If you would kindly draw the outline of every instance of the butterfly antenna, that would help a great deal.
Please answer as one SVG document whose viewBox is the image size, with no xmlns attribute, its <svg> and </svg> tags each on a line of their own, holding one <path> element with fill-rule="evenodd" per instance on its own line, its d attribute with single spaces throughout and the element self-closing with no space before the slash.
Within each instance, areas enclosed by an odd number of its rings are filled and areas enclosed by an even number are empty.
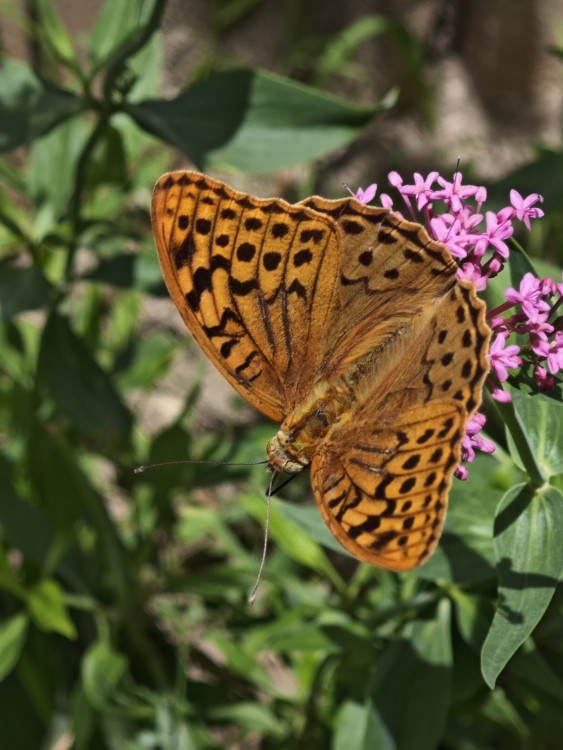
<svg viewBox="0 0 563 750">
<path fill-rule="evenodd" d="M 273 471 L 271 476 L 267 493 L 267 500 L 265 526 L 263 548 L 261 560 L 256 580 L 252 590 L 248 597 L 248 604 L 251 605 L 254 603 L 261 578 L 266 558 L 269 532 L 269 524 L 271 500 L 273 485 L 277 477 L 279 472 Z"/>
<path fill-rule="evenodd" d="M 250 462 L 226 462 L 214 460 L 176 460 L 178 461 L 173 461 L 158 463 L 150 465 L 145 465 L 139 466 L 134 469 L 134 473 L 139 474 L 144 473 L 150 469 L 174 465 L 205 465 L 228 466 L 251 466 L 269 463 L 265 460 Z"/>
</svg>

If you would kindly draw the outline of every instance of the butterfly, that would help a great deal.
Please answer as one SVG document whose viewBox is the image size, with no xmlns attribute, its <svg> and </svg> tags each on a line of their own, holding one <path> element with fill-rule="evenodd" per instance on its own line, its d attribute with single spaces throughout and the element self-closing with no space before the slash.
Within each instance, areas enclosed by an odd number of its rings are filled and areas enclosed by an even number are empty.
<svg viewBox="0 0 563 750">
<path fill-rule="evenodd" d="M 488 368 L 487 354 L 490 335 L 483 306 L 470 282 L 456 280 L 457 266 L 446 247 L 430 238 L 423 226 L 403 220 L 385 208 L 369 207 L 350 197 L 333 201 L 314 196 L 292 206 L 280 198 L 260 199 L 235 190 L 221 182 L 191 170 L 165 173 L 154 186 L 152 220 L 161 267 L 170 294 L 185 323 L 211 362 L 248 402 L 281 426 L 267 445 L 268 463 L 272 471 L 295 473 L 310 465 L 312 488 L 322 516 L 336 539 L 356 558 L 386 569 L 404 571 L 422 564 L 434 550 L 443 527 L 452 475 L 459 462 L 467 421 L 480 404 L 481 390 Z"/>
</svg>

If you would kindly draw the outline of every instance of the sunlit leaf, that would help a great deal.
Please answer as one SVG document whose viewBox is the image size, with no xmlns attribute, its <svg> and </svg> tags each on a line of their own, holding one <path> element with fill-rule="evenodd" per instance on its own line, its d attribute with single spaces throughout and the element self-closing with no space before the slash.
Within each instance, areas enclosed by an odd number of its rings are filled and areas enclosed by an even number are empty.
<svg viewBox="0 0 563 750">
<path fill-rule="evenodd" d="M 499 598 L 498 607 L 481 653 L 481 663 L 483 675 L 487 683 L 493 687 L 498 676 L 508 661 L 537 625 L 550 602 L 563 572 L 563 547 L 559 533 L 563 526 L 563 495 L 553 487 L 547 486 L 534 492 L 528 485 L 518 485 L 505 494 L 499 506 L 495 523 L 495 552 L 497 560 L 498 592 Z"/>
<path fill-rule="evenodd" d="M 26 614 L 21 613 L 3 621 L 0 625 L 0 681 L 6 677 L 17 663 L 25 643 L 28 627 L 28 618 Z"/>
<path fill-rule="evenodd" d="M 142 102 L 129 108 L 130 113 L 142 128 L 179 148 L 201 169 L 213 165 L 223 165 L 265 174 L 304 161 L 309 161 L 352 141 L 376 113 L 387 106 L 358 107 L 319 91 L 268 73 L 240 70 L 214 74 L 204 81 L 193 86 L 171 101 L 155 100 Z"/>
</svg>

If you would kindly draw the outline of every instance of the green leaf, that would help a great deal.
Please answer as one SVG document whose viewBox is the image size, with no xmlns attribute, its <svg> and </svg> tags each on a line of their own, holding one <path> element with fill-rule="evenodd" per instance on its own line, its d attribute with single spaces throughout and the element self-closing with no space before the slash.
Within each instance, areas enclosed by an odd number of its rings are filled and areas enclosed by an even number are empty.
<svg viewBox="0 0 563 750">
<path fill-rule="evenodd" d="M 98 640 L 86 652 L 82 661 L 82 681 L 85 693 L 92 706 L 100 710 L 106 710 L 110 704 L 110 700 L 113 696 L 117 685 L 128 669 L 128 662 L 126 657 L 116 651 L 106 641 Z"/>
<path fill-rule="evenodd" d="M 299 526 L 309 537 L 325 547 L 329 549 L 352 558 L 353 556 L 345 550 L 330 531 L 323 520 L 317 505 L 299 505 L 276 498 L 275 503 L 276 510 L 286 518 Z"/>
<path fill-rule="evenodd" d="M 523 278 L 526 273 L 531 273 L 535 276 L 538 276 L 538 273 L 534 267 L 531 260 L 522 248 L 514 241 L 511 245 L 510 256 L 508 262 L 512 287 L 518 289 Z"/>
<path fill-rule="evenodd" d="M 334 618 L 339 618 L 344 622 L 335 624 L 331 622 L 308 621 L 310 599 L 303 607 L 294 607 L 290 610 L 279 614 L 273 621 L 254 628 L 247 642 L 248 649 L 257 653 L 263 651 L 279 651 L 289 655 L 296 651 L 316 651 L 325 655 L 346 652 L 347 656 L 351 656 L 351 651 L 361 651 L 364 660 L 370 649 L 369 639 L 365 633 L 358 636 L 350 630 L 358 627 L 335 611 Z M 343 646 L 338 640 L 344 631 L 346 641 Z"/>
<path fill-rule="evenodd" d="M 51 530 L 44 513 L 35 506 L 23 500 L 6 484 L 0 481 L 0 523 L 3 535 L 16 549 L 20 550 L 28 562 L 32 562 L 40 566 L 44 561 L 48 553 L 51 543 Z"/>
<path fill-rule="evenodd" d="M 277 500 L 271 504 L 270 515 L 270 535 L 289 557 L 323 575 L 327 575 L 338 589 L 344 588 L 344 584 L 338 573 L 319 546 L 310 535 L 294 522 L 283 516 L 277 509 Z M 264 499 L 256 496 L 246 495 L 239 499 L 257 520 L 264 521 L 265 507 Z M 318 520 L 319 524 L 323 523 L 319 514 Z"/>
<path fill-rule="evenodd" d="M 107 259 L 102 259 L 94 269 L 86 274 L 81 278 L 109 284 L 117 287 L 144 291 L 155 296 L 169 298 L 156 255 L 152 247 L 150 254 L 144 252 L 140 254 L 120 254 Z M 128 241 L 124 237 L 123 242 Z"/>
<path fill-rule="evenodd" d="M 465 593 L 460 589 L 452 589 L 451 594 L 455 607 L 456 618 L 460 632 L 465 642 L 477 651 L 480 651 L 489 630 L 494 614 L 494 608 L 491 601 L 480 596 Z"/>
<path fill-rule="evenodd" d="M 36 266 L 20 267 L 11 267 L 4 263 L 0 263 L 0 304 L 3 316 L 8 319 L 28 310 L 34 310 L 47 305 L 50 299 L 50 286 L 40 271 Z"/>
<path fill-rule="evenodd" d="M 67 537 L 74 537 L 75 523 L 86 515 L 95 500 L 95 494 L 86 477 L 81 471 L 76 461 L 76 455 L 71 446 L 60 433 L 49 430 L 42 424 L 35 424 L 28 445 L 28 452 L 31 480 L 35 490 L 35 494 L 57 533 L 66 532 Z"/>
<path fill-rule="evenodd" d="M 77 67 L 77 62 L 72 41 L 66 29 L 54 11 L 48 0 L 35 0 L 34 7 L 37 13 L 38 19 L 38 30 L 57 59 L 71 68 Z"/>
<path fill-rule="evenodd" d="M 52 313 L 46 324 L 42 337 L 38 367 L 38 378 L 46 384 L 58 407 L 73 423 L 84 434 L 103 442 L 106 450 L 127 440 L 131 425 L 131 415 L 121 401 L 110 379 L 94 360 L 83 343 L 73 332 L 65 319 L 56 313 Z"/>
<path fill-rule="evenodd" d="M 62 215 L 67 212 L 74 185 L 73 176 L 88 134 L 86 124 L 79 119 L 75 118 L 63 123 L 58 127 L 35 141 L 31 150 L 30 164 L 27 173 L 27 191 L 36 208 L 32 218 L 33 236 L 37 239 L 42 239 L 47 233 L 56 230 Z"/>
<path fill-rule="evenodd" d="M 38 627 L 47 632 L 54 632 L 71 639 L 76 638 L 76 629 L 68 614 L 64 599 L 63 590 L 55 580 L 43 580 L 27 592 L 27 603 L 30 614 Z"/>
<path fill-rule="evenodd" d="M 14 60 L 0 60 L 0 90 L 2 94 L 0 101 L 0 151 L 7 151 L 22 145 L 28 145 L 37 138 L 46 133 L 61 122 L 81 111 L 83 105 L 80 99 L 73 94 L 57 87 L 40 78 L 27 66 Z"/>
<path fill-rule="evenodd" d="M 333 744 L 333 750 L 365 750 L 369 748 L 377 748 L 377 750 L 394 750 L 397 746 L 383 725 L 374 716 L 372 707 L 368 700 L 364 704 L 351 700 L 346 700 L 339 708 L 334 727 Z"/>
<path fill-rule="evenodd" d="M 324 80 L 331 75 L 345 75 L 347 62 L 362 43 L 373 37 L 384 34 L 388 43 L 393 44 L 402 58 L 409 87 L 418 92 L 421 99 L 426 95 L 423 104 L 428 104 L 431 96 L 424 81 L 423 68 L 425 52 L 419 39 L 405 24 L 392 20 L 388 16 L 376 14 L 367 14 L 361 16 L 336 34 L 328 41 L 316 66 L 317 80 Z"/>
<path fill-rule="evenodd" d="M 210 165 L 229 166 L 259 173 L 268 173 L 299 163 L 312 160 L 352 141 L 377 112 L 389 106 L 385 104 L 375 107 L 358 107 L 319 91 L 264 72 L 240 70 L 214 74 L 205 81 L 195 85 L 170 101 L 154 100 L 132 105 L 127 109 L 140 127 L 179 148 L 202 170 Z"/>
<path fill-rule="evenodd" d="M 125 392 L 134 389 L 147 389 L 153 387 L 157 379 L 168 371 L 173 356 L 178 346 L 177 342 L 161 332 L 147 337 L 137 342 L 130 354 L 130 358 L 127 365 L 117 377 L 120 388 Z"/>
<path fill-rule="evenodd" d="M 105 130 L 97 145 L 90 159 L 88 174 L 88 181 L 91 188 L 101 185 L 115 184 L 122 189 L 126 186 L 128 177 L 126 159 L 122 135 L 119 129 L 109 125 Z"/>
<path fill-rule="evenodd" d="M 215 33 L 220 33 L 241 20 L 262 2 L 262 0 L 221 0 L 213 5 L 211 20 Z"/>
<path fill-rule="evenodd" d="M 544 694 L 556 701 L 559 705 L 563 705 L 563 680 L 546 661 L 537 648 L 532 638 L 528 638 L 510 661 L 507 670 L 511 677 L 516 679 L 523 684 L 528 685 L 533 694 L 537 696 Z"/>
<path fill-rule="evenodd" d="M 267 733 L 268 736 L 273 738 L 283 736 L 285 727 L 282 722 L 277 718 L 272 710 L 266 706 L 255 702 L 244 702 L 240 701 L 227 706 L 218 706 L 209 710 L 208 715 L 211 719 L 226 722 L 230 722 L 239 728 Z"/>
<path fill-rule="evenodd" d="M 158 0 L 106 0 L 99 14 L 94 28 L 89 38 L 90 46 L 90 57 L 95 68 L 101 67 L 130 37 L 142 30 L 151 15 Z"/>
<path fill-rule="evenodd" d="M 451 606 L 448 600 L 444 599 L 439 602 L 434 619 L 417 619 L 405 627 L 401 640 L 393 645 L 384 652 L 377 669 L 372 693 L 374 717 L 381 745 L 399 750 L 435 750 L 442 736 L 448 714 L 452 661 L 452 651 L 450 629 Z M 389 738 L 395 742 L 389 745 Z"/>
<path fill-rule="evenodd" d="M 563 548 L 560 537 L 560 530 L 563 526 L 563 495 L 554 487 L 546 486 L 534 492 L 528 485 L 518 485 L 505 494 L 500 503 L 495 522 L 495 553 L 497 561 L 499 604 L 481 653 L 481 666 L 483 675 L 488 685 L 494 687 L 496 679 L 508 661 L 533 630 L 545 612 L 563 572 Z"/>
<path fill-rule="evenodd" d="M 0 625 L 0 681 L 4 679 L 11 671 L 18 661 L 24 645 L 26 641 L 29 621 L 26 613 L 21 613 L 3 621 Z"/>
<path fill-rule="evenodd" d="M 257 660 L 255 654 L 248 650 L 239 641 L 235 642 L 227 631 L 215 630 L 206 632 L 206 637 L 215 648 L 216 652 L 220 653 L 228 669 L 233 673 L 240 676 L 270 695 L 280 697 L 285 693 L 283 685 L 278 685 L 273 678 Z"/>
<path fill-rule="evenodd" d="M 526 432 L 529 444 L 540 467 L 547 477 L 555 476 L 563 472 L 563 404 L 556 401 L 541 393 L 530 395 L 512 387 L 510 391 L 514 407 Z M 511 433 L 507 429 L 507 436 L 509 448 L 514 461 L 521 469 L 525 470 L 523 463 Z"/>
</svg>

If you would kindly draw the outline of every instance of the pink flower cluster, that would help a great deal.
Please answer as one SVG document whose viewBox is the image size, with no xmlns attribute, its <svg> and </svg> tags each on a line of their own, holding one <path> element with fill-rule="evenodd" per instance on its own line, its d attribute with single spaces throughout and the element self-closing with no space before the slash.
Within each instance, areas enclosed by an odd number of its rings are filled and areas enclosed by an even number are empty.
<svg viewBox="0 0 563 750">
<path fill-rule="evenodd" d="M 457 170 L 451 183 L 433 171 L 425 177 L 414 173 L 414 184 L 405 184 L 399 173 L 391 172 L 388 177 L 389 182 L 401 195 L 411 220 L 425 225 L 433 238 L 447 246 L 458 265 L 458 278 L 473 282 L 478 291 L 484 290 L 489 280 L 502 270 L 509 256 L 508 241 L 514 231 L 513 222 L 518 219 L 530 230 L 530 220 L 542 217 L 544 212 L 536 205 L 544 200 L 538 193 L 523 197 L 515 190 L 510 191 L 510 205 L 497 212 L 481 210 L 487 198 L 486 188 L 479 186 L 462 184 L 462 173 Z M 518 368 L 525 362 L 533 367 L 536 381 L 540 389 L 549 390 L 555 386 L 554 376 L 563 370 L 563 316 L 556 317 L 556 312 L 563 303 L 563 283 L 559 284 L 548 278 L 540 279 L 528 272 L 522 279 L 519 290 L 511 288 L 505 292 L 506 302 L 487 316 L 494 335 L 489 352 L 491 371 L 487 383 L 493 398 L 501 402 L 510 401 L 510 393 L 501 386 L 509 377 L 508 370 Z M 475 449 L 491 453 L 495 447 L 493 442 L 479 435 L 486 422 L 485 414 L 475 413 L 469 421 L 462 449 L 462 461 L 474 461 Z M 351 192 L 360 202 L 369 203 L 377 194 L 377 184 L 372 184 L 364 191 Z M 382 192 L 379 197 L 380 204 L 402 216 L 393 206 L 393 198 Z M 511 334 L 525 334 L 528 340 L 522 346 L 508 342 Z M 467 469 L 460 465 L 455 474 L 462 479 L 467 479 Z M 518 310 L 508 318 L 501 314 L 516 306 Z M 444 206 L 444 213 L 434 211 L 437 204 Z"/>
<path fill-rule="evenodd" d="M 563 316 L 556 314 L 563 303 L 563 283 L 556 283 L 551 278 L 539 279 L 531 273 L 526 273 L 520 282 L 519 291 L 511 287 L 503 293 L 507 302 L 488 314 L 489 323 L 496 335 L 490 348 L 489 357 L 494 374 L 500 383 L 505 382 L 508 377 L 506 369 L 520 366 L 524 361 L 533 368 L 534 376 L 539 389 L 545 391 L 555 388 L 555 375 L 563 371 Z M 524 335 L 528 338 L 520 349 L 516 344 L 506 345 L 511 333 Z M 510 400 L 507 392 L 496 389 L 493 393 L 498 400 Z M 508 318 L 501 315 L 514 306 L 518 310 Z"/>
</svg>

